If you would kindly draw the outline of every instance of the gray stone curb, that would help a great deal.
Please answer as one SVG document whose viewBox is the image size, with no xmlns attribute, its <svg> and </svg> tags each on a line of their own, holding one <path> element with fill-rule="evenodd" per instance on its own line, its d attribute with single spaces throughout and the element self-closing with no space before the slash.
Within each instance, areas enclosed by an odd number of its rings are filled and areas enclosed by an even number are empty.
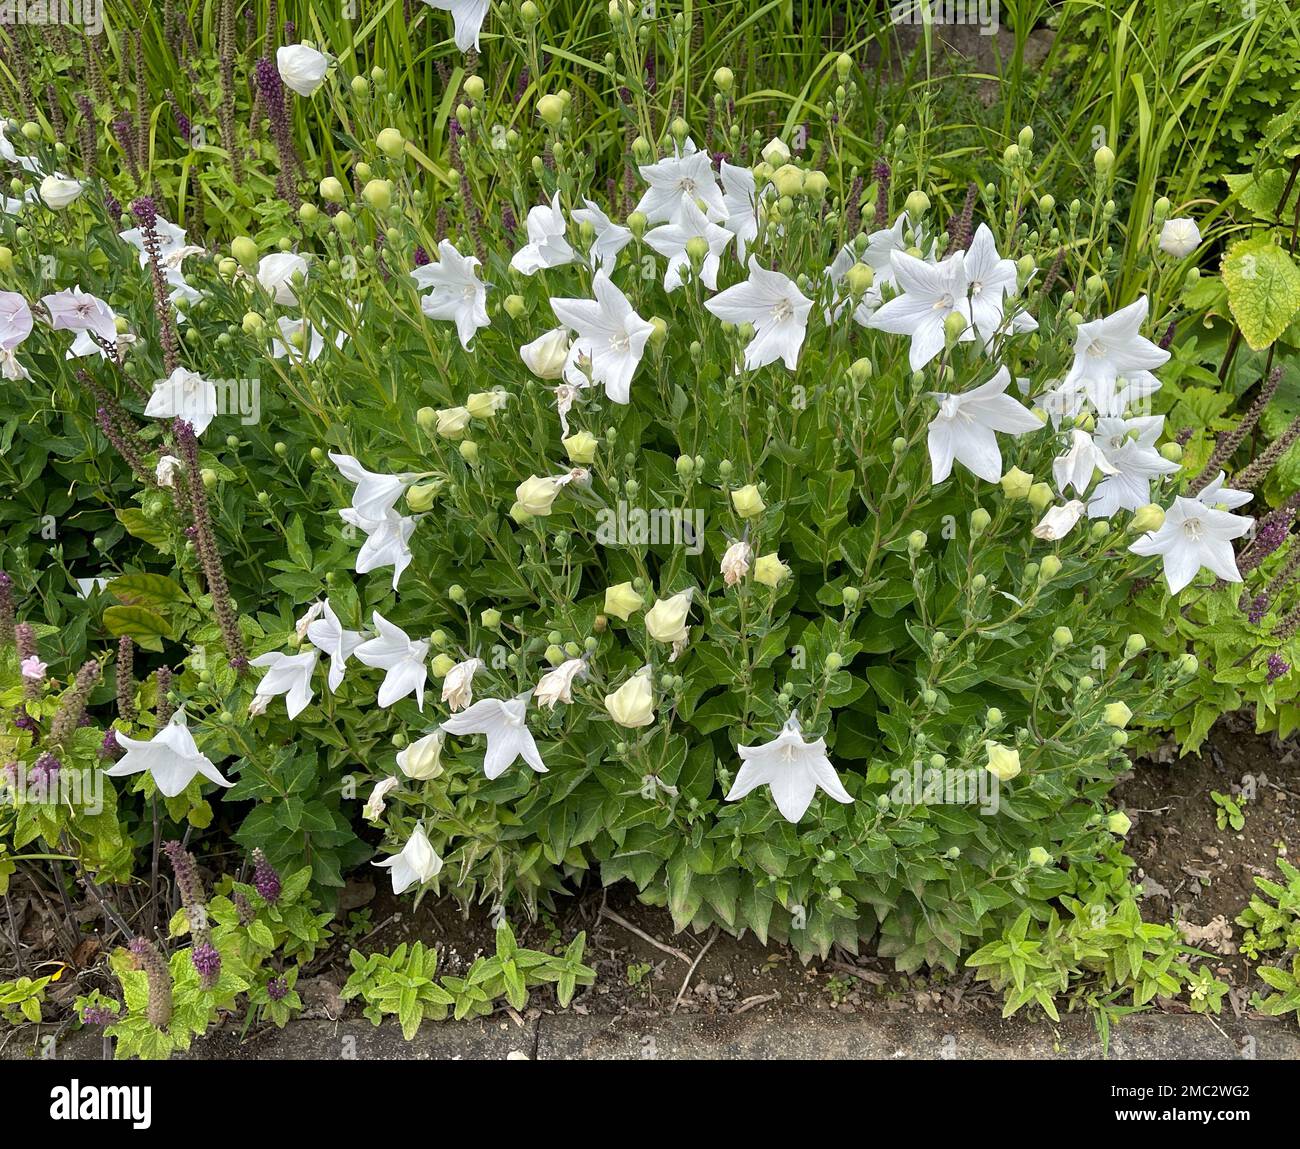
<svg viewBox="0 0 1300 1149">
<path fill-rule="evenodd" d="M 217 1033 L 195 1044 L 185 1057 L 191 1060 L 620 1060 L 786 1060 L 1099 1060 L 1104 1054 L 1091 1017 L 1070 1014 L 1058 1025 L 986 1016 L 879 1012 L 851 1015 L 826 1012 L 754 1012 L 745 1015 L 610 1017 L 556 1014 L 521 1023 L 509 1018 L 424 1024 L 409 1044 L 394 1023 L 375 1027 L 364 1021 L 297 1021 L 239 1043 L 237 1033 Z M 1151 1013 L 1124 1018 L 1111 1029 L 1110 1060 L 1300 1060 L 1300 1027 L 1279 1021 Z M 82 1061 L 103 1058 L 101 1038 L 84 1032 L 66 1037 L 53 1051 L 57 1060 Z M 11 1040 L 1 1057 L 15 1059 L 33 1055 L 30 1047 Z"/>
</svg>

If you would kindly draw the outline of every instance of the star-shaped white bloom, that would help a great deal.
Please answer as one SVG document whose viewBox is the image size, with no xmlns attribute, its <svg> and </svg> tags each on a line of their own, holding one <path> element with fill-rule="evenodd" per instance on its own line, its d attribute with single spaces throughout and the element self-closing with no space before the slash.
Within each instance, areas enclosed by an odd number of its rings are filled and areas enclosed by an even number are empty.
<svg viewBox="0 0 1300 1149">
<path fill-rule="evenodd" d="M 934 393 L 932 397 L 939 401 L 939 410 L 929 426 L 928 442 L 934 485 L 944 481 L 951 472 L 954 461 L 960 462 L 973 473 L 989 482 L 997 482 L 1003 473 L 1002 459 L 995 431 L 1018 436 L 1043 427 L 1037 417 L 1004 391 L 1011 382 L 1008 370 L 1003 366 L 989 381 L 970 391 L 957 394 Z"/>
<path fill-rule="evenodd" d="M 512 256 L 510 267 L 525 275 L 531 275 L 540 270 L 564 265 L 574 261 L 575 254 L 566 237 L 567 226 L 557 189 L 549 205 L 537 205 L 529 210 L 526 221 L 528 243 Z"/>
<path fill-rule="evenodd" d="M 486 307 L 486 287 L 474 270 L 481 265 L 476 257 L 462 255 L 449 240 L 444 239 L 439 242 L 439 262 L 415 268 L 411 273 L 421 290 L 431 289 L 428 294 L 421 297 L 421 309 L 428 318 L 454 321 L 462 347 L 468 349 L 478 329 L 490 326 L 490 320 Z"/>
<path fill-rule="evenodd" d="M 1105 457 L 1111 469 L 1098 485 L 1088 505 L 1089 518 L 1106 518 L 1121 509 L 1135 510 L 1150 502 L 1150 481 L 1153 477 L 1178 471 L 1179 466 L 1160 455 L 1155 443 L 1163 428 L 1164 416 L 1150 416 L 1130 419 L 1104 418 L 1098 420 L 1093 441 Z"/>
<path fill-rule="evenodd" d="M 422 711 L 424 692 L 427 674 L 426 660 L 429 648 L 428 640 L 411 641 L 403 630 L 385 619 L 375 610 L 372 616 L 377 635 L 355 647 L 355 657 L 366 666 L 383 669 L 387 672 L 378 692 L 377 703 L 382 708 L 387 708 L 411 693 L 415 694 L 418 708 Z"/>
<path fill-rule="evenodd" d="M 432 8 L 449 12 L 452 16 L 454 28 L 454 40 L 458 49 L 462 52 L 467 52 L 472 48 L 477 51 L 479 47 L 479 37 L 481 28 L 489 7 L 489 0 L 423 0 Z"/>
<path fill-rule="evenodd" d="M 569 350 L 570 369 L 565 375 L 573 386 L 582 386 L 584 381 L 573 367 L 581 358 L 589 361 L 592 381 L 604 386 L 607 396 L 616 403 L 627 404 L 630 400 L 631 381 L 654 327 L 635 312 L 627 298 L 602 269 L 597 271 L 593 279 L 594 300 L 560 298 L 550 300 L 557 319 L 578 334 Z"/>
<path fill-rule="evenodd" d="M 209 759 L 200 752 L 184 720 L 184 712 L 178 711 L 166 727 L 147 740 L 135 740 L 115 731 L 116 742 L 126 753 L 119 761 L 104 771 L 107 776 L 121 777 L 147 771 L 151 774 L 158 789 L 165 797 L 175 797 L 184 791 L 197 774 L 223 787 L 233 786 Z"/>
<path fill-rule="evenodd" d="M 413 885 L 422 885 L 437 875 L 443 867 L 443 861 L 435 852 L 421 823 L 418 823 L 400 853 L 372 864 L 389 869 L 394 894 L 400 894 Z"/>
<path fill-rule="evenodd" d="M 191 424 L 196 435 L 202 435 L 217 413 L 218 395 L 214 383 L 179 365 L 166 379 L 157 381 L 144 411 L 146 415 L 157 418 L 180 418 Z"/>
<path fill-rule="evenodd" d="M 267 672 L 257 686 L 256 694 L 265 698 L 285 695 L 287 716 L 293 721 L 309 703 L 314 695 L 311 682 L 319 657 L 319 651 L 313 649 L 294 655 L 286 655 L 280 652 L 270 652 L 252 660 L 249 665 L 260 668 L 267 668 Z"/>
<path fill-rule="evenodd" d="M 806 335 L 808 317 L 812 304 L 791 279 L 779 272 L 763 269 L 751 254 L 748 264 L 750 278 L 723 291 L 705 302 L 706 309 L 721 320 L 739 325 L 747 322 L 753 326 L 756 335 L 745 348 L 745 369 L 754 370 L 781 359 L 788 370 L 796 370 L 801 347 Z"/>
<path fill-rule="evenodd" d="M 886 302 L 873 313 L 868 326 L 875 329 L 911 337 L 909 360 L 912 371 L 919 371 L 945 348 L 945 319 L 954 312 L 964 319 L 966 326 L 959 338 L 960 343 L 974 340 L 964 252 L 959 251 L 936 264 L 931 264 L 903 252 L 892 252 L 891 263 L 895 280 L 903 293 Z"/>
<path fill-rule="evenodd" d="M 1074 360 L 1062 387 L 1082 389 L 1100 413 L 1119 415 L 1123 409 L 1115 410 L 1115 389 L 1119 379 L 1132 380 L 1140 373 L 1148 373 L 1168 362 L 1170 355 L 1139 333 L 1148 315 L 1148 298 L 1144 296 L 1108 317 L 1079 325 L 1076 335 Z"/>
<path fill-rule="evenodd" d="M 683 284 L 690 262 L 686 249 L 690 240 L 697 237 L 705 240 L 709 250 L 701 265 L 699 278 L 709 290 L 716 290 L 721 253 L 733 237 L 731 232 L 709 220 L 691 200 L 686 200 L 677 219 L 654 228 L 645 234 L 645 242 L 657 253 L 669 258 L 664 280 L 664 289 L 670 293 Z"/>
<path fill-rule="evenodd" d="M 310 622 L 307 627 L 307 639 L 330 658 L 330 663 L 327 680 L 330 691 L 335 693 L 343 681 L 347 660 L 365 639 L 361 633 L 344 628 L 327 599 L 323 604 L 323 612 L 321 617 Z"/>
<path fill-rule="evenodd" d="M 1143 556 L 1160 555 L 1170 594 L 1176 595 L 1191 582 L 1201 568 L 1206 568 L 1224 581 L 1236 583 L 1243 581 L 1237 569 L 1232 541 L 1250 530 L 1253 519 L 1207 506 L 1198 500 L 1179 496 L 1166 512 L 1163 524 L 1157 531 L 1145 534 L 1130 546 L 1129 550 Z"/>
<path fill-rule="evenodd" d="M 584 208 L 574 210 L 571 214 L 574 222 L 580 225 L 588 224 L 593 228 L 595 235 L 589 251 L 589 264 L 594 269 L 603 268 L 608 272 L 613 272 L 618 253 L 633 240 L 632 232 L 627 227 L 614 223 L 599 206 L 589 199 L 584 199 Z"/>
<path fill-rule="evenodd" d="M 1004 318 L 1005 300 L 1015 297 L 1018 288 L 1016 264 L 1011 260 L 999 256 L 991 230 L 982 222 L 977 229 L 964 259 L 970 302 L 970 318 L 986 346 L 1009 326 Z"/>
<path fill-rule="evenodd" d="M 154 231 L 157 241 L 157 255 L 167 281 L 171 285 L 188 287 L 183 278 L 183 260 L 189 256 L 202 253 L 203 248 L 186 243 L 186 231 L 158 215 L 155 220 Z M 120 232 L 118 237 L 137 249 L 140 268 L 147 268 L 150 264 L 150 258 L 145 247 L 143 228 L 137 227 Z"/>
<path fill-rule="evenodd" d="M 640 175 L 649 185 L 635 209 L 644 214 L 650 224 L 678 219 L 684 200 L 695 201 L 712 221 L 722 223 L 728 215 L 722 192 L 715 181 L 708 152 L 696 150 L 693 141 L 687 139 L 675 155 L 639 167 Z"/>
<path fill-rule="evenodd" d="M 741 799 L 759 786 L 768 785 L 773 799 L 782 816 L 791 823 L 799 822 L 807 810 L 818 787 L 839 803 L 849 804 L 854 800 L 845 789 L 827 756 L 824 738 L 809 743 L 804 740 L 797 716 L 792 715 L 775 738 L 761 746 L 736 746 L 743 763 L 725 800 L 732 801 Z"/>
<path fill-rule="evenodd" d="M 453 734 L 484 734 L 487 739 L 484 761 L 484 772 L 489 781 L 497 778 L 520 757 L 536 772 L 547 772 L 533 737 L 526 724 L 526 704 L 532 693 L 527 692 L 509 700 L 482 699 L 463 712 L 452 716 L 441 724 L 442 729 Z"/>
<path fill-rule="evenodd" d="M 878 287 L 883 284 L 896 286 L 896 276 L 892 258 L 895 253 L 907 253 L 911 246 L 922 252 L 923 262 L 935 264 L 934 242 L 916 233 L 910 238 L 915 242 L 909 243 L 908 232 L 911 226 L 907 213 L 902 211 L 890 227 L 880 229 L 870 234 L 861 258 L 874 272 L 874 285 Z"/>
<path fill-rule="evenodd" d="M 25 368 L 17 362 L 14 352 L 30 334 L 33 328 L 33 315 L 24 297 L 17 292 L 0 292 L 0 377 L 11 380 L 30 378 Z"/>
<path fill-rule="evenodd" d="M 70 289 L 44 296 L 40 301 L 49 315 L 52 329 L 86 333 L 95 335 L 105 342 L 112 343 L 117 340 L 116 316 L 111 307 L 98 297 L 82 291 L 78 285 Z"/>
<path fill-rule="evenodd" d="M 389 509 L 380 517 L 373 519 L 360 515 L 353 507 L 339 510 L 340 517 L 347 523 L 365 533 L 367 537 L 356 557 L 355 566 L 356 573 L 362 574 L 391 565 L 393 569 L 393 589 L 396 590 L 401 576 L 412 560 L 409 542 L 416 525 L 416 517 L 400 515 L 395 509 Z"/>
<path fill-rule="evenodd" d="M 758 232 L 758 220 L 756 183 L 753 173 L 749 168 L 736 166 L 722 159 L 720 167 L 724 206 L 726 215 L 723 226 L 736 237 L 737 254 L 742 263 L 746 260 L 746 247 L 756 239 Z"/>
<path fill-rule="evenodd" d="M 1218 475 L 1197 493 L 1194 497 L 1208 507 L 1224 509 L 1230 511 L 1244 505 L 1253 499 L 1253 494 L 1247 491 L 1238 491 L 1225 486 L 1226 474 L 1221 470 Z"/>
</svg>

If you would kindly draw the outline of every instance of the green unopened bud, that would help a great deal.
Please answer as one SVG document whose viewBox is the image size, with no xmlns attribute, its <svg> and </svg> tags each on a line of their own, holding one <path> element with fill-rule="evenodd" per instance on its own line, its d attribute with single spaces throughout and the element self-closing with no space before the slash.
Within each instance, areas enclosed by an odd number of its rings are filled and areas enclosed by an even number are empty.
<svg viewBox="0 0 1300 1149">
<path fill-rule="evenodd" d="M 428 434 L 433 434 L 436 430 L 438 419 L 436 409 L 426 406 L 421 408 L 416 412 L 417 425 Z"/>
<path fill-rule="evenodd" d="M 537 103 L 537 111 L 542 120 L 549 125 L 556 126 L 561 122 L 564 112 L 564 103 L 559 97 L 553 94 L 548 94 L 541 97 Z"/>
<path fill-rule="evenodd" d="M 480 458 L 480 449 L 478 443 L 472 440 L 466 439 L 459 444 L 458 449 L 459 453 L 464 461 L 471 466 L 476 466 Z"/>
<path fill-rule="evenodd" d="M 246 236 L 239 236 L 231 242 L 231 254 L 240 265 L 251 271 L 256 269 L 258 262 L 258 247 L 254 240 Z"/>
<path fill-rule="evenodd" d="M 994 727 L 1001 724 L 1004 718 L 1003 712 L 998 707 L 991 707 L 986 711 L 985 722 L 987 727 Z"/>
<path fill-rule="evenodd" d="M 1041 581 L 1049 581 L 1059 574 L 1061 567 L 1061 560 L 1055 555 L 1049 554 L 1042 559 L 1039 565 L 1039 576 Z"/>
<path fill-rule="evenodd" d="M 1149 503 L 1140 507 L 1133 515 L 1129 523 L 1129 529 L 1136 534 L 1158 531 L 1163 525 L 1165 518 L 1165 511 L 1155 503 Z"/>
<path fill-rule="evenodd" d="M 1017 467 L 1012 467 L 1000 480 L 1004 495 L 1007 499 L 1016 500 L 1022 499 L 1028 496 L 1033 485 L 1033 477 Z"/>
<path fill-rule="evenodd" d="M 1195 655 L 1190 653 L 1184 653 L 1175 661 L 1174 666 L 1176 673 L 1183 676 L 1190 677 L 1196 674 L 1199 670 L 1199 661 Z"/>
<path fill-rule="evenodd" d="M 1129 831 L 1132 825 L 1131 821 L 1125 813 L 1121 812 L 1116 812 L 1109 815 L 1106 820 L 1106 826 L 1109 831 L 1115 834 L 1122 836 L 1126 835 Z"/>
<path fill-rule="evenodd" d="M 453 602 L 459 604 L 463 604 L 466 600 L 466 593 L 463 587 L 458 584 L 454 584 L 448 588 L 447 593 L 448 598 Z"/>
<path fill-rule="evenodd" d="M 956 344 L 967 329 L 968 323 L 965 317 L 959 311 L 951 311 L 945 317 L 943 323 L 945 345 L 950 348 Z"/>
<path fill-rule="evenodd" d="M 970 527 L 972 536 L 977 538 L 985 532 L 991 523 L 991 516 L 988 511 L 981 507 L 977 507 L 970 515 Z"/>
<path fill-rule="evenodd" d="M 850 609 L 856 607 L 860 597 L 860 591 L 855 587 L 850 586 L 843 589 L 842 594 L 843 604 Z"/>
<path fill-rule="evenodd" d="M 1094 152 L 1094 168 L 1098 175 L 1104 176 L 1110 173 L 1115 163 L 1115 154 L 1108 146 L 1103 145 Z"/>
<path fill-rule="evenodd" d="M 501 612 L 494 608 L 489 608 L 482 611 L 480 617 L 481 624 L 486 628 L 490 630 L 497 630 L 500 626 L 502 618 Z"/>
<path fill-rule="evenodd" d="M 926 547 L 928 540 L 926 533 L 918 529 L 912 531 L 909 535 L 907 540 L 909 552 L 913 555 L 919 555 Z"/>
<path fill-rule="evenodd" d="M 859 358 L 853 362 L 850 368 L 850 375 L 854 382 L 861 386 L 873 375 L 873 365 L 871 360 L 866 358 Z"/>
<path fill-rule="evenodd" d="M 390 127 L 382 130 L 376 137 L 376 143 L 382 152 L 391 159 L 399 159 L 405 152 L 405 141 L 400 131 Z"/>
<path fill-rule="evenodd" d="M 1147 643 L 1145 638 L 1142 634 L 1134 633 L 1127 638 L 1124 649 L 1124 655 L 1125 659 L 1131 659 L 1142 653 L 1146 648 Z"/>
<path fill-rule="evenodd" d="M 718 90 L 724 94 L 730 93 L 734 85 L 734 74 L 730 68 L 724 67 L 720 67 L 713 73 L 713 80 Z"/>
<path fill-rule="evenodd" d="M 1056 203 L 1054 196 L 1050 194 L 1045 194 L 1039 198 L 1038 204 L 1040 211 L 1044 214 L 1049 214 L 1054 210 Z"/>
<path fill-rule="evenodd" d="M 463 89 L 467 97 L 476 103 L 482 100 L 485 90 L 485 82 L 480 76 L 474 75 L 469 77 L 464 81 Z"/>
<path fill-rule="evenodd" d="M 904 206 L 910 220 L 914 224 L 930 209 L 930 198 L 922 191 L 918 189 L 910 192 L 906 199 Z"/>
<path fill-rule="evenodd" d="M 862 263 L 856 263 L 846 272 L 845 281 L 851 294 L 856 297 L 860 297 L 870 289 L 874 281 L 874 273 L 869 265 Z"/>
<path fill-rule="evenodd" d="M 1032 485 L 1029 490 L 1027 496 L 1029 503 L 1034 510 L 1041 512 L 1053 501 L 1053 493 L 1051 487 L 1043 481 Z"/>
<path fill-rule="evenodd" d="M 503 306 L 505 311 L 512 319 L 517 320 L 524 315 L 526 308 L 526 303 L 522 296 L 515 294 L 511 294 L 504 299 Z"/>
<path fill-rule="evenodd" d="M 1055 629 L 1052 636 L 1053 643 L 1057 648 L 1064 649 L 1070 647 L 1073 642 L 1073 634 L 1069 627 L 1061 626 Z"/>
<path fill-rule="evenodd" d="M 264 321 L 261 315 L 255 312 L 250 311 L 245 314 L 242 321 L 242 329 L 244 333 L 251 336 L 255 336 L 261 333 L 265 326 Z"/>
<path fill-rule="evenodd" d="M 1181 463 L 1184 454 L 1182 446 L 1175 441 L 1170 441 L 1161 445 L 1159 449 L 1160 455 L 1169 462 Z"/>
<path fill-rule="evenodd" d="M 340 204 L 344 202 L 346 194 L 344 187 L 340 180 L 331 176 L 321 180 L 319 186 L 320 196 L 328 202 Z"/>
<path fill-rule="evenodd" d="M 835 652 L 831 652 L 825 659 L 825 667 L 827 671 L 833 673 L 839 670 L 843 664 L 843 660 L 842 656 Z"/>
<path fill-rule="evenodd" d="M 389 181 L 381 179 L 375 179 L 367 182 L 362 191 L 362 198 L 371 209 L 379 213 L 386 213 L 392 202 L 392 185 Z"/>
<path fill-rule="evenodd" d="M 1052 860 L 1052 855 L 1043 847 L 1037 846 L 1030 849 L 1027 856 L 1030 864 L 1037 867 L 1041 867 L 1049 865 Z"/>
</svg>

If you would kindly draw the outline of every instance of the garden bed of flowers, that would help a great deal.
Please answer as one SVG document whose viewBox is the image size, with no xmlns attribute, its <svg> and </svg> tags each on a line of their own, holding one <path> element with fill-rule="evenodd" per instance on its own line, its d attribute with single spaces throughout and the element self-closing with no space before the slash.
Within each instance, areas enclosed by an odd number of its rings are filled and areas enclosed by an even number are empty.
<svg viewBox="0 0 1300 1149">
<path fill-rule="evenodd" d="M 942 128 L 967 77 L 902 79 L 867 66 L 889 42 L 889 19 L 734 5 L 725 14 L 611 2 L 608 9 L 436 0 L 335 19 L 309 5 L 181 3 L 140 11 L 119 0 L 101 30 L 39 25 L 5 28 L 0 159 L 8 185 L 0 222 L 0 466 L 8 496 L 0 516 L 0 1008 L 13 1026 L 102 1026 L 118 1057 L 168 1057 L 219 1025 L 285 1026 L 328 970 L 342 1002 L 413 1034 L 422 1023 L 591 999 L 619 962 L 590 952 L 592 921 L 633 899 L 695 937 L 746 937 L 826 971 L 837 1008 L 847 979 L 985 987 L 1007 1014 L 1171 1008 L 1300 1012 L 1300 878 L 1286 860 L 1300 645 L 1300 451 L 1299 102 L 1256 116 L 1248 170 L 1208 171 L 1113 118 L 1080 146 L 1071 120 L 1012 68 L 1002 98 L 956 135 Z M 1186 912 L 1224 846 L 1133 834 L 1183 770 L 1207 785 L 1183 823 L 1243 839 L 1262 807 L 1259 844 L 1231 863 L 1251 883 L 1208 922 Z M 419 912 L 474 915 L 490 932 L 452 962 L 443 935 L 385 926 Z M 1262 757 L 1223 767 L 1215 723 L 1255 732 Z M 770 19 L 801 52 L 778 61 L 747 43 Z M 1088 62 L 1048 59 L 1065 85 L 1089 92 Z M 660 992 L 637 959 L 614 980 Z M 1155 769 L 1175 779 L 1137 801 Z M 1192 870 L 1188 891 L 1156 857 Z"/>
</svg>

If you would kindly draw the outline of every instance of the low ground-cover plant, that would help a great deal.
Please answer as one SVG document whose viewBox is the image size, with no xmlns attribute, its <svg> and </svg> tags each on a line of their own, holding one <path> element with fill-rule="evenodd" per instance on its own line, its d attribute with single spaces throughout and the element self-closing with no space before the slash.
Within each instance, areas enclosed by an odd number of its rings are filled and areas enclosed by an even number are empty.
<svg viewBox="0 0 1300 1149">
<path fill-rule="evenodd" d="M 448 137 L 456 177 L 445 195 L 382 104 L 302 43 L 264 77 L 265 111 L 281 137 L 296 101 L 318 99 L 338 112 L 335 161 L 306 179 L 285 150 L 263 229 L 215 252 L 190 242 L 166 199 L 122 192 L 41 126 L 9 125 L 16 202 L 5 219 L 0 348 L 28 443 L 56 442 L 73 501 L 95 515 L 72 572 L 30 544 L 0 594 L 4 750 L 16 802 L 6 846 L 65 856 L 88 893 L 131 874 L 174 828 L 225 834 L 315 890 L 336 890 L 377 840 L 396 895 L 428 890 L 529 912 L 586 876 L 631 881 L 682 928 L 721 927 L 789 941 L 805 956 L 871 941 L 902 969 L 956 965 L 974 951 L 1016 1009 L 1086 978 L 1139 1006 L 1186 983 L 1172 934 L 1138 920 L 1121 845 L 1129 820 L 1107 800 L 1133 725 L 1178 725 L 1181 701 L 1206 674 L 1284 679 L 1254 636 L 1237 664 L 1190 654 L 1220 603 L 1277 576 L 1241 508 L 1263 475 L 1228 476 L 1233 452 L 1193 470 L 1151 409 L 1199 240 L 1195 223 L 1157 205 L 1129 232 L 1118 227 L 1112 150 L 1099 147 L 1078 198 L 1037 185 L 1029 127 L 950 213 L 928 180 L 925 132 L 891 131 L 869 170 L 846 158 L 849 138 L 865 136 L 851 61 L 839 62 L 823 130 L 769 138 L 744 120 L 733 74 L 717 74 L 711 122 L 642 123 L 627 103 L 628 178 L 611 191 L 573 139 L 582 104 L 565 90 L 534 94 L 537 156 L 485 118 L 484 85 L 465 82 Z M 166 958 L 150 938 L 115 960 L 127 1011 L 113 1024 L 120 1050 L 153 1056 L 184 1045 L 241 996 L 278 1024 L 294 1006 L 261 977 L 270 954 L 303 961 L 323 939 L 324 911 L 232 918 L 215 899 L 211 934 Z M 429 953 L 368 959 L 354 988 L 376 1012 L 482 1011 L 502 986 L 513 1002 L 528 982 L 512 941 L 479 978 L 437 982 Z M 111 795 L 97 815 L 59 798 L 74 778 Z M 1135 249 L 1151 295 L 1123 296 L 1117 275 Z M 1061 926 L 1059 905 L 1083 907 L 1087 926 Z M 511 202 L 486 216 L 486 183 Z"/>
</svg>

